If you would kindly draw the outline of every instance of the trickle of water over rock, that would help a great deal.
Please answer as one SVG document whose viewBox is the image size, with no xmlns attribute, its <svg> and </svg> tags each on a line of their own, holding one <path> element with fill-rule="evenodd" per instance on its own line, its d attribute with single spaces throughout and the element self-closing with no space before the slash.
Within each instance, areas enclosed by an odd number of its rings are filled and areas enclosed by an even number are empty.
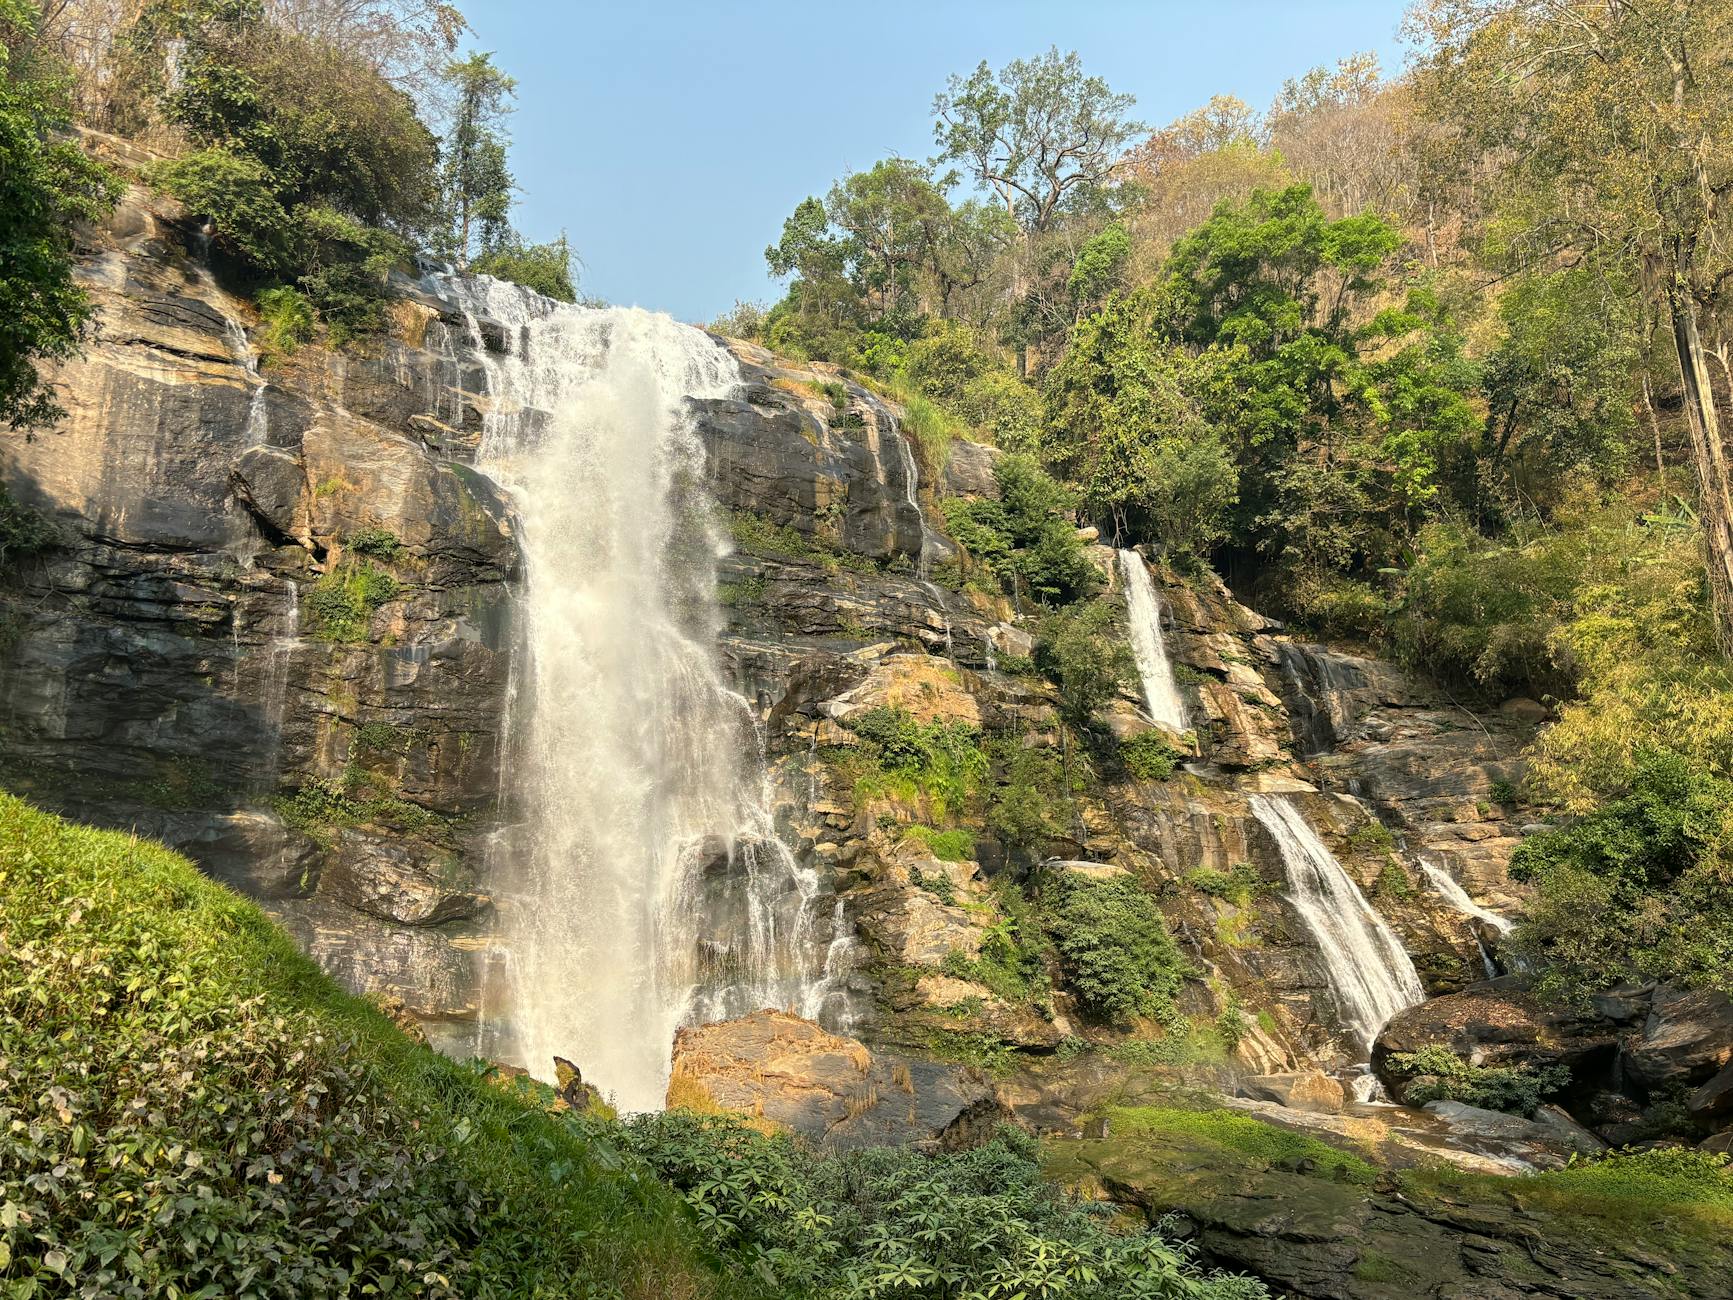
<svg viewBox="0 0 1733 1300">
<path fill-rule="evenodd" d="M 1161 608 L 1146 563 L 1136 551 L 1123 549 L 1117 553 L 1124 582 L 1132 644 L 1148 709 L 1153 721 L 1176 732 L 1185 731 L 1187 724 L 1184 703 L 1179 694 L 1165 644 L 1161 623 Z"/>
<path fill-rule="evenodd" d="M 1514 927 L 1514 922 L 1489 909 L 1474 902 L 1460 883 L 1441 868 L 1432 863 L 1423 861 L 1419 864 L 1429 884 L 1454 908 L 1465 915 L 1491 925 L 1502 934 L 1508 934 Z"/>
<path fill-rule="evenodd" d="M 1426 997 L 1412 962 L 1397 938 L 1291 801 L 1277 795 L 1251 794 L 1248 799 L 1253 814 L 1274 839 L 1283 862 L 1289 900 L 1312 935 L 1323 960 L 1343 1028 L 1366 1051 L 1382 1028 L 1396 1013 Z"/>
<path fill-rule="evenodd" d="M 835 943 L 848 938 L 845 919 L 830 914 L 814 872 L 801 868 L 774 832 L 761 738 L 747 702 L 726 687 L 717 660 L 716 559 L 724 550 L 687 399 L 731 396 L 741 385 L 734 358 L 700 331 L 643 310 L 572 308 L 485 277 L 443 284 L 469 311 L 474 342 L 486 358 L 490 393 L 478 464 L 513 495 L 525 568 L 524 643 L 515 672 L 511 769 L 504 794 L 522 822 L 500 843 L 496 864 L 510 995 L 488 1040 L 545 1078 L 556 1053 L 571 1059 L 625 1110 L 657 1109 L 663 1101 L 675 1028 L 770 1006 L 836 1014 Z M 483 315 L 505 325 L 506 355 L 486 353 L 475 318 Z"/>
</svg>

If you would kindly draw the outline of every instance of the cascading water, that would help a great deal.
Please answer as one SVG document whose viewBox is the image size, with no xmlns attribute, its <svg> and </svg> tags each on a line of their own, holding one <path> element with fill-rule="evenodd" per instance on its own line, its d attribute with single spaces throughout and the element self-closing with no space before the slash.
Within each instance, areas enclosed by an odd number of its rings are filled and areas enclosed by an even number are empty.
<svg viewBox="0 0 1733 1300">
<path fill-rule="evenodd" d="M 1187 724 L 1184 704 L 1179 694 L 1166 648 L 1160 621 L 1160 605 L 1143 557 L 1133 550 L 1123 549 L 1117 552 L 1124 581 L 1132 644 L 1148 709 L 1153 721 L 1176 732 L 1185 731 Z"/>
<path fill-rule="evenodd" d="M 1508 934 L 1514 927 L 1514 922 L 1474 902 L 1460 883 L 1441 868 L 1429 862 L 1422 861 L 1420 865 L 1429 884 L 1453 907 L 1464 915 L 1489 924 L 1502 934 Z"/>
<path fill-rule="evenodd" d="M 1317 943 L 1344 1027 L 1363 1049 L 1369 1049 L 1379 1030 L 1394 1014 L 1424 999 L 1425 994 L 1414 967 L 1403 946 L 1292 802 L 1279 796 L 1252 793 L 1248 799 L 1253 814 L 1274 839 L 1281 856 L 1289 889 L 1288 898 Z"/>
<path fill-rule="evenodd" d="M 741 385 L 733 357 L 701 332 L 641 310 L 566 307 L 497 280 L 450 278 L 441 287 L 465 306 L 491 388 L 478 464 L 513 495 L 525 568 L 525 642 L 514 686 L 512 755 L 506 795 L 523 820 L 496 850 L 510 994 L 490 1041 L 545 1078 L 555 1053 L 572 1059 L 626 1110 L 662 1105 L 675 1028 L 776 1005 L 837 1018 L 836 939 L 813 873 L 802 869 L 774 833 L 760 736 L 748 704 L 725 686 L 716 657 L 715 561 L 724 549 L 704 480 L 704 457 L 686 399 L 731 396 Z M 487 353 L 475 318 L 483 315 L 505 326 L 506 355 Z"/>
</svg>

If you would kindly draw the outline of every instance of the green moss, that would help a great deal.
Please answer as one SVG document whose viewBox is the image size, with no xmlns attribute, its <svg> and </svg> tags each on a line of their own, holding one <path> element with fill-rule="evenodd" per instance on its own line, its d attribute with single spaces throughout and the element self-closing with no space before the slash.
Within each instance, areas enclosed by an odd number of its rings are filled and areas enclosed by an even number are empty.
<svg viewBox="0 0 1733 1300">
<path fill-rule="evenodd" d="M 834 572 L 840 569 L 869 572 L 877 567 L 869 559 L 808 538 L 792 526 L 775 524 L 761 516 L 738 510 L 724 515 L 724 523 L 738 550 L 749 555 L 816 563 Z"/>
<path fill-rule="evenodd" d="M 1278 1165 L 1298 1169 L 1304 1161 L 1316 1162 L 1318 1176 L 1345 1182 L 1370 1185 L 1379 1172 L 1369 1161 L 1336 1149 L 1315 1138 L 1270 1125 L 1240 1113 L 1223 1109 L 1203 1110 L 1163 1107 L 1135 1107 L 1113 1110 L 1110 1114 L 1110 1130 L 1117 1136 L 1156 1135 L 1186 1137 L 1238 1164 L 1255 1163 L 1266 1168 Z"/>
<path fill-rule="evenodd" d="M 1247 906 L 1255 894 L 1264 888 L 1264 882 L 1254 867 L 1244 862 L 1235 864 L 1226 872 L 1207 866 L 1200 866 L 1187 873 L 1186 881 L 1190 886 L 1212 897 L 1223 899 L 1239 907 Z"/>
<path fill-rule="evenodd" d="M 7 1211 L 0 1219 L 0 1276 L 28 1286 L 17 1294 L 61 1294 L 68 1278 L 93 1295 L 249 1294 L 266 1277 L 298 1294 L 566 1295 L 577 1277 L 599 1294 L 640 1295 L 651 1277 L 657 1294 L 739 1296 L 761 1292 L 719 1272 L 678 1198 L 645 1173 L 624 1173 L 621 1154 L 606 1142 L 484 1083 L 481 1074 L 413 1043 L 373 1007 L 340 991 L 256 907 L 206 879 L 185 859 L 136 836 L 76 827 L 0 794 L 0 928 L 8 956 L 0 965 L 0 1111 L 0 1175 Z"/>
<path fill-rule="evenodd" d="M 1348 835 L 1348 843 L 1354 851 L 1362 853 L 1374 853 L 1388 851 L 1394 847 L 1394 835 L 1382 822 L 1372 818 Z"/>
<path fill-rule="evenodd" d="M 729 608 L 749 607 L 761 604 L 765 593 L 765 581 L 759 577 L 750 577 L 738 581 L 718 583 L 717 591 L 718 601 L 723 606 Z"/>
<path fill-rule="evenodd" d="M 444 842 L 449 839 L 456 822 L 451 818 L 395 796 L 372 775 L 352 769 L 340 781 L 316 780 L 308 782 L 293 794 L 275 799 L 272 804 L 284 823 L 302 831 L 319 843 L 330 844 L 333 830 L 359 826 L 373 826 Z"/>
</svg>

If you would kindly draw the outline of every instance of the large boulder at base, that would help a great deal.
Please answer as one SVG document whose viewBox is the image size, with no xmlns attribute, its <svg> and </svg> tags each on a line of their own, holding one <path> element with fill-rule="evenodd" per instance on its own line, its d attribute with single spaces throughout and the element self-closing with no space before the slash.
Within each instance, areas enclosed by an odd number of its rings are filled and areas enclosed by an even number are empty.
<svg viewBox="0 0 1733 1300">
<path fill-rule="evenodd" d="M 1529 992 L 1521 979 L 1505 977 L 1422 1002 L 1399 1013 L 1381 1030 L 1372 1050 L 1372 1067 L 1393 1095 L 1400 1096 L 1402 1080 L 1393 1067 L 1393 1057 L 1433 1045 L 1444 1046 L 1471 1063 L 1486 1066 L 1564 1066 L 1581 1086 L 1609 1077 L 1618 1052 L 1618 1025 L 1592 1010 L 1581 1014 L 1543 1003 Z"/>
<path fill-rule="evenodd" d="M 1733 999 L 1714 990 L 1686 990 L 1664 985 L 1654 991 L 1647 1016 L 1640 1029 L 1625 1037 L 1620 1065 L 1628 1085 L 1650 1095 L 1705 1083 L 1733 1061 Z"/>
<path fill-rule="evenodd" d="M 964 1068 L 873 1052 L 857 1040 L 830 1033 L 815 1022 L 768 1008 L 734 1020 L 681 1029 L 676 1036 L 667 1105 L 730 1111 L 764 1121 L 835 1149 L 938 1141 L 944 1146 L 964 1146 L 991 1131 L 1008 1113 L 985 1078 Z"/>
<path fill-rule="evenodd" d="M 1590 1155 L 1605 1151 L 1607 1144 L 1556 1106 L 1543 1106 L 1530 1118 L 1473 1106 L 1453 1101 L 1432 1101 L 1423 1108 L 1448 1126 L 1451 1132 L 1467 1139 L 1484 1139 L 1499 1143 L 1515 1143 L 1534 1148 L 1530 1162 L 1539 1165 L 1562 1164 L 1573 1154 Z M 1541 1158 L 1548 1154 L 1555 1156 L 1554 1161 Z"/>
<path fill-rule="evenodd" d="M 1242 1086 L 1245 1093 L 1254 1099 L 1272 1101 L 1290 1109 L 1327 1114 L 1339 1114 L 1347 1103 L 1346 1091 L 1340 1082 L 1320 1070 L 1255 1075 L 1246 1079 Z"/>
</svg>

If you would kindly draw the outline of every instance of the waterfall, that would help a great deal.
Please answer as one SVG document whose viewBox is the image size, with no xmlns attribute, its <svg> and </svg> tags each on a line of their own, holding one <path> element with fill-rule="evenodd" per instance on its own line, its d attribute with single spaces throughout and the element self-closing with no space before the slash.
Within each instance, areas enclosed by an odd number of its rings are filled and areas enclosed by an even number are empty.
<svg viewBox="0 0 1733 1300">
<path fill-rule="evenodd" d="M 522 652 L 515 658 L 507 804 L 522 820 L 501 842 L 492 868 L 501 894 L 501 941 L 510 951 L 510 999 L 490 1040 L 546 1079 L 555 1053 L 572 1059 L 625 1110 L 655 1109 L 662 1104 L 676 1027 L 767 1006 L 821 1006 L 834 986 L 823 971 L 837 936 L 825 922 L 815 873 L 802 869 L 774 832 L 761 738 L 749 704 L 724 684 L 715 648 L 720 623 L 714 562 L 725 549 L 706 487 L 704 455 L 686 399 L 730 396 L 741 388 L 736 361 L 702 332 L 642 310 L 565 307 L 503 282 L 480 278 L 439 282 L 465 309 L 487 372 L 489 399 L 478 464 L 512 495 L 525 568 Z M 496 355 L 481 346 L 480 315 L 504 324 L 507 353 Z"/>
<path fill-rule="evenodd" d="M 1145 562 L 1137 552 L 1126 548 L 1117 552 L 1124 580 L 1132 643 L 1148 709 L 1153 721 L 1175 732 L 1183 732 L 1187 725 L 1185 706 L 1178 691 L 1166 649 L 1160 620 L 1161 608 Z"/>
<path fill-rule="evenodd" d="M 1474 902 L 1462 885 L 1441 868 L 1423 860 L 1420 865 L 1429 884 L 1453 907 L 1464 915 L 1491 925 L 1502 934 L 1508 934 L 1514 927 L 1514 922 Z"/>
<path fill-rule="evenodd" d="M 1394 1014 L 1424 999 L 1425 994 L 1412 963 L 1402 945 L 1291 801 L 1278 796 L 1251 794 L 1248 799 L 1253 814 L 1275 840 L 1282 859 L 1291 903 L 1316 941 L 1344 1027 L 1362 1049 L 1369 1049 L 1379 1030 Z"/>
</svg>

